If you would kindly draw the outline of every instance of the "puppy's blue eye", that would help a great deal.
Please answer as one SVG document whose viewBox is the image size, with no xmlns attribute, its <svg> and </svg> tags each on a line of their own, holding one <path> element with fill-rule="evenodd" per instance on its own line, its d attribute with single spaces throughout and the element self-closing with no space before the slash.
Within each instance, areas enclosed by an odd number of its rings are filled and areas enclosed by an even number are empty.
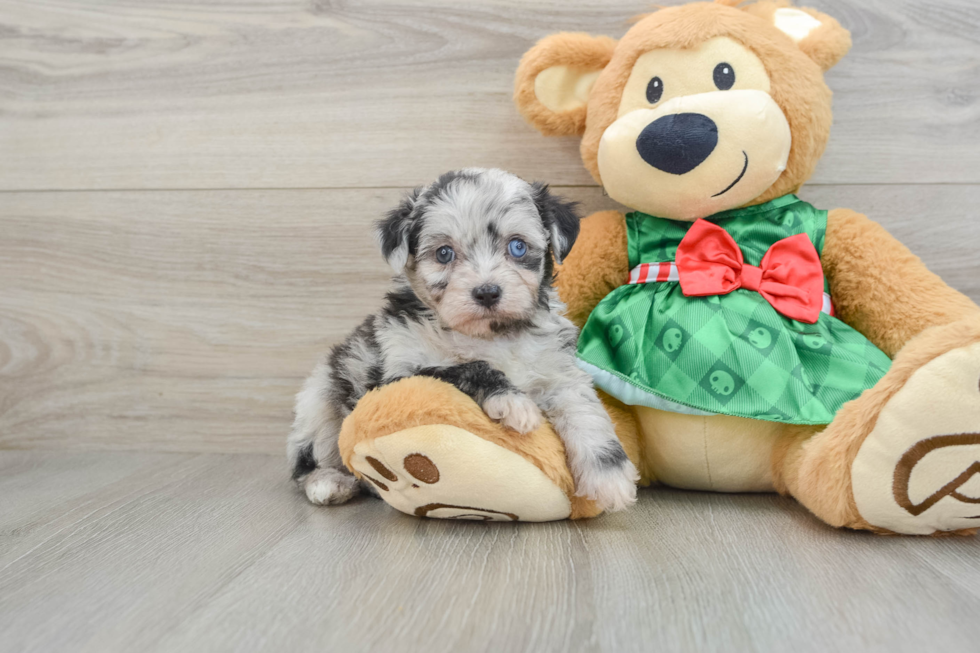
<svg viewBox="0 0 980 653">
<path fill-rule="evenodd" d="M 520 239 L 515 238 L 510 241 L 508 245 L 508 248 L 511 255 L 516 258 L 522 258 L 527 252 L 527 246 L 525 242 Z"/>
<path fill-rule="evenodd" d="M 451 247 L 447 246 L 442 246 L 437 250 L 436 255 L 436 259 L 439 263 L 444 265 L 450 263 L 454 259 L 455 255 L 454 251 Z"/>
</svg>

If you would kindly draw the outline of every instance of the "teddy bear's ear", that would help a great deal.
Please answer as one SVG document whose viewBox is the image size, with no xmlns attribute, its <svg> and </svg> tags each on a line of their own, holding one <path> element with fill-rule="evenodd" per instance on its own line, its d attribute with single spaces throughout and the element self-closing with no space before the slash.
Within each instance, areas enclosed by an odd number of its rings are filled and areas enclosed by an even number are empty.
<svg viewBox="0 0 980 653">
<path fill-rule="evenodd" d="M 550 136 L 580 135 L 584 132 L 588 99 L 594 82 L 611 58 L 616 44 L 614 39 L 602 36 L 597 37 L 582 33 L 559 33 L 543 38 L 523 56 L 516 74 L 514 99 L 520 111 L 527 121 L 544 134 Z"/>
<path fill-rule="evenodd" d="M 851 35 L 837 20 L 826 14 L 809 8 L 799 8 L 777 5 L 767 12 L 776 27 L 793 39 L 802 51 L 806 54 L 825 71 L 834 66 L 851 48 Z M 758 3 L 764 5 L 770 3 Z"/>
</svg>

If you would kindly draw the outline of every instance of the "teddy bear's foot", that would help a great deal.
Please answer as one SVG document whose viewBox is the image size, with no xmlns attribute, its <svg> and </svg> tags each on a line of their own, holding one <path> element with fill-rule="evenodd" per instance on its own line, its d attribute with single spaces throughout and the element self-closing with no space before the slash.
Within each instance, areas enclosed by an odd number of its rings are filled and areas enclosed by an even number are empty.
<svg viewBox="0 0 980 653">
<path fill-rule="evenodd" d="M 980 528 L 980 342 L 943 353 L 917 369 L 883 407 L 871 431 L 860 446 L 851 468 L 851 481 L 855 505 L 860 516 L 875 529 L 905 534 L 927 534 Z"/>
<path fill-rule="evenodd" d="M 401 512 L 421 517 L 497 521 L 545 521 L 594 517 L 601 512 L 594 501 L 577 496 L 561 440 L 546 421 L 523 435 L 493 420 L 473 400 L 449 384 L 428 377 L 413 377 L 383 386 L 366 394 L 343 423 L 338 444 L 344 464 L 360 478 L 372 484 L 382 499 Z"/>
<path fill-rule="evenodd" d="M 401 512 L 420 517 L 493 521 L 548 521 L 565 519 L 571 515 L 571 503 L 566 494 L 537 467 L 520 455 L 460 428 L 448 425 L 423 425 L 357 443 L 349 463 L 359 474 L 377 487 L 382 499 Z"/>
</svg>

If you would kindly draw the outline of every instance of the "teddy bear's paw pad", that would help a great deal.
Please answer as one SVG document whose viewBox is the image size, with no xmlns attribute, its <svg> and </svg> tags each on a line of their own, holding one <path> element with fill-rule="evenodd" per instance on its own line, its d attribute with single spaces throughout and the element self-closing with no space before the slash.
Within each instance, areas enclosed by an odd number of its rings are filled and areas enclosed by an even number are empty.
<svg viewBox="0 0 980 653">
<path fill-rule="evenodd" d="M 536 466 L 520 455 L 457 427 L 446 425 L 424 425 L 401 431 L 355 445 L 350 464 L 359 474 L 377 487 L 380 495 L 388 504 L 404 513 L 420 517 L 493 521 L 550 521 L 568 518 L 571 512 L 571 504 L 566 494 Z"/>
<path fill-rule="evenodd" d="M 904 534 L 924 534 L 980 528 L 980 343 L 951 351 L 931 361 L 914 373 L 902 389 L 895 394 L 880 413 L 874 428 L 863 443 L 852 465 L 852 484 L 855 501 L 860 515 L 873 526 Z"/>
</svg>

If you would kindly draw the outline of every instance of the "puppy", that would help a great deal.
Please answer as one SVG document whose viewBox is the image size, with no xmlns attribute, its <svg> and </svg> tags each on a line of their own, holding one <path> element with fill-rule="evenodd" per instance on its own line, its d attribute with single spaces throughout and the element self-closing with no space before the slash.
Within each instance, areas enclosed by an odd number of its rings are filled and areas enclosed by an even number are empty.
<svg viewBox="0 0 980 653">
<path fill-rule="evenodd" d="M 575 365 L 578 329 L 562 315 L 565 309 L 553 287 L 553 259 L 560 263 L 570 250 L 580 228 L 574 205 L 550 194 L 546 185 L 528 183 L 501 170 L 465 169 L 444 174 L 430 186 L 417 189 L 377 225 L 383 256 L 397 274 L 380 312 L 370 316 L 317 366 L 297 397 L 295 422 L 288 438 L 288 457 L 296 479 L 314 504 L 342 504 L 370 484 L 362 484 L 343 466 L 337 443 L 341 423 L 365 393 L 384 384 L 413 375 L 430 376 L 452 384 L 475 400 L 489 417 L 522 434 L 539 427 L 543 412 L 563 441 L 578 495 L 594 499 L 604 511 L 621 510 L 635 501 L 637 472 L 625 453 L 587 374 Z"/>
</svg>

